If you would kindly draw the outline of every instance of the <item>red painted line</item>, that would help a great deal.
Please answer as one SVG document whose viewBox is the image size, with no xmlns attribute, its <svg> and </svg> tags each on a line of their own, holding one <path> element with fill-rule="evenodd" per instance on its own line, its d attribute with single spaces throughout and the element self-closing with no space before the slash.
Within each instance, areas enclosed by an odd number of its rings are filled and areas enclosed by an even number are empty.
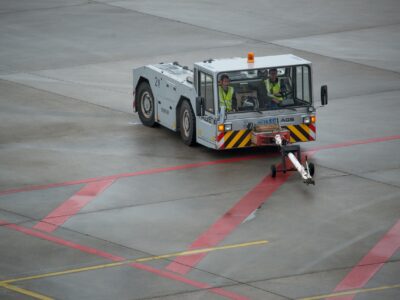
<svg viewBox="0 0 400 300">
<path fill-rule="evenodd" d="M 38 231 L 1 220 L 0 219 L 0 224 L 10 229 L 12 229 L 30 236 L 36 237 L 45 240 L 64 246 L 101 257 L 114 261 L 121 261 L 126 260 L 126 258 L 118 256 L 90 247 L 82 245 L 66 240 Z M 190 279 L 168 272 L 160 270 L 144 264 L 133 263 L 129 265 L 135 268 L 149 272 L 159 276 L 184 283 L 200 289 L 206 289 L 210 292 L 235 300 L 249 300 L 249 298 L 243 296 L 220 288 L 213 288 L 212 286 L 205 283 Z"/>
<path fill-rule="evenodd" d="M 64 202 L 33 227 L 35 229 L 41 230 L 47 232 L 52 232 L 67 221 L 70 218 L 76 214 L 85 206 L 106 189 L 114 182 L 114 178 L 110 180 L 106 180 L 89 183 L 80 190 L 70 198 Z"/>
<path fill-rule="evenodd" d="M 268 175 L 265 179 L 243 198 L 217 222 L 213 225 L 191 245 L 190 250 L 199 247 L 209 247 L 217 244 L 221 241 L 231 232 L 252 212 L 260 205 L 266 201 L 268 197 L 286 181 L 289 177 L 291 173 L 287 173 L 274 180 L 273 184 L 267 184 L 270 179 Z M 7 194 L 71 185 L 101 181 L 113 181 L 119 178 L 158 173 L 184 169 L 201 167 L 211 165 L 256 159 L 268 155 L 257 155 L 238 158 L 233 158 L 214 161 L 197 163 L 165 168 L 154 169 L 130 173 L 119 174 L 112 176 L 102 177 L 44 185 L 33 186 L 19 189 L 0 191 L 0 196 Z M 29 229 L 18 226 L 0 220 L 0 225 L 15 229 L 22 232 L 74 248 L 86 252 L 98 255 L 104 257 L 110 254 L 101 251 L 76 244 Z M 400 139 L 400 135 L 391 136 L 354 141 L 318 147 L 309 150 L 307 154 L 311 155 L 317 151 L 339 148 L 372 143 L 382 142 Z M 186 273 L 206 255 L 202 254 L 192 256 L 182 257 L 182 259 L 189 258 L 188 262 L 176 260 L 167 267 L 179 273 Z M 167 278 L 173 278 L 178 275 L 154 269 L 155 273 L 162 274 L 169 274 Z M 366 282 L 371 278 L 383 264 L 382 262 L 375 271 L 369 271 L 370 276 Z M 232 294 L 233 293 L 214 288 L 209 291 L 221 290 L 225 293 Z M 227 297 L 233 299 L 245 299 L 238 294 L 238 298 Z M 182 277 L 180 281 L 184 282 L 189 279 Z M 114 257 L 118 260 L 123 258 Z M 187 264 L 183 266 L 178 263 Z M 140 265 L 145 267 L 152 268 L 144 265 Z M 195 283 L 194 286 L 199 283 Z"/>
<path fill-rule="evenodd" d="M 218 220 L 194 241 L 188 248 L 190 250 L 203 247 L 211 247 L 215 246 L 219 243 L 229 234 L 260 205 L 266 201 L 278 187 L 279 188 L 289 177 L 287 172 L 284 176 L 280 176 L 274 179 L 268 176 L 259 184 L 255 187 Z M 181 274 L 186 274 L 208 254 L 206 253 L 196 255 L 179 257 L 169 264 L 166 268 L 171 271 Z M 302 154 L 311 156 L 316 152 L 320 150 L 340 148 L 364 144 L 381 142 L 400 139 L 400 135 L 393 136 L 360 140 L 314 148 Z"/>
<path fill-rule="evenodd" d="M 394 135 L 392 136 L 388 136 L 375 138 L 359 140 L 356 140 L 345 142 L 334 144 L 323 146 L 316 147 L 311 149 L 313 151 L 317 151 L 333 149 L 348 147 L 357 145 L 361 145 L 374 143 L 385 142 L 394 140 L 398 140 L 400 139 L 400 135 Z"/>
<path fill-rule="evenodd" d="M 45 240 L 50 241 L 50 242 L 65 246 L 87 253 L 102 257 L 111 260 L 116 261 L 120 261 L 124 260 L 124 258 L 112 255 L 106 252 L 89 247 L 85 246 L 69 241 L 38 231 L 18 225 L 9 223 L 3 226 L 18 231 L 27 235 L 33 236 Z"/>
<path fill-rule="evenodd" d="M 288 172 L 273 179 L 270 175 L 267 176 L 241 199 L 228 211 L 201 235 L 189 246 L 189 250 L 206 247 L 213 247 L 219 243 L 238 226 L 254 211 L 270 197 L 279 187 L 285 183 L 292 173 Z M 185 274 L 201 261 L 206 255 L 206 253 L 178 257 L 166 267 L 169 270 L 181 274 Z"/>
<path fill-rule="evenodd" d="M 72 185 L 85 184 L 99 181 L 110 180 L 116 180 L 120 178 L 133 177 L 135 176 L 148 175 L 167 172 L 180 170 L 197 168 L 221 164 L 238 162 L 279 155 L 276 153 L 269 153 L 271 154 L 253 155 L 246 156 L 240 157 L 236 157 L 211 161 L 201 162 L 175 166 L 169 167 L 152 169 L 128 173 L 125 173 L 102 177 L 98 177 L 79 180 L 56 183 L 51 184 L 30 186 L 21 188 L 0 191 L 0 196 L 15 193 L 32 191 L 37 190 L 41 190 Z"/>
<path fill-rule="evenodd" d="M 219 243 L 238 226 L 240 225 L 243 220 L 249 216 L 252 212 L 269 198 L 275 190 L 278 188 L 289 178 L 290 172 L 274 179 L 268 176 L 259 184 L 255 187 L 218 220 L 194 241 L 188 248 L 190 250 L 203 247 L 211 247 L 215 246 Z M 169 264 L 166 268 L 171 271 L 181 274 L 186 274 L 208 254 L 206 253 L 196 255 L 179 257 Z M 339 148 L 372 143 L 383 142 L 400 139 L 400 135 L 390 136 L 363 140 L 359 140 L 319 147 L 311 149 L 304 154 L 311 156 L 316 152 L 322 150 Z"/>
<path fill-rule="evenodd" d="M 346 290 L 362 288 L 381 268 L 396 252 L 400 247 L 400 219 L 381 239 L 361 260 L 346 276 L 337 286 L 334 291 L 335 292 L 345 291 Z M 349 296 L 330 298 L 329 300 L 352 300 L 357 295 L 349 295 Z"/>
<path fill-rule="evenodd" d="M 185 169 L 196 168 L 227 163 L 251 160 L 270 156 L 274 156 L 274 154 L 268 154 L 264 155 L 254 155 L 224 159 L 213 161 L 202 162 L 169 167 L 163 168 L 159 168 L 135 172 L 118 174 L 109 176 L 84 179 L 44 185 L 38 185 L 0 191 L 0 196 L 10 194 L 38 190 L 42 190 L 52 188 L 89 183 L 104 180 L 115 180 L 120 178 L 154 174 Z M 311 151 L 319 151 L 365 144 L 390 141 L 400 139 L 400 135 L 396 135 L 390 136 L 362 140 L 352 141 L 317 147 L 310 150 Z"/>
</svg>

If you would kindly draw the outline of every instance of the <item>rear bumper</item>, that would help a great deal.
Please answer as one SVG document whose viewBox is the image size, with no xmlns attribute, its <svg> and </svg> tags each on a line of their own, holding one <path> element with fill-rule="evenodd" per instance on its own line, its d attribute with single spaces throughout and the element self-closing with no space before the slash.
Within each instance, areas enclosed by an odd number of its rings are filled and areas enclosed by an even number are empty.
<svg viewBox="0 0 400 300">
<path fill-rule="evenodd" d="M 220 133 L 216 138 L 217 148 L 219 150 L 254 147 L 269 146 L 276 146 L 274 139 L 277 134 L 281 135 L 282 139 L 289 141 L 289 143 L 316 141 L 316 129 L 315 124 L 301 124 L 299 125 L 291 125 L 282 127 L 279 131 L 258 132 L 254 130 L 245 129 L 241 130 L 224 132 Z"/>
</svg>

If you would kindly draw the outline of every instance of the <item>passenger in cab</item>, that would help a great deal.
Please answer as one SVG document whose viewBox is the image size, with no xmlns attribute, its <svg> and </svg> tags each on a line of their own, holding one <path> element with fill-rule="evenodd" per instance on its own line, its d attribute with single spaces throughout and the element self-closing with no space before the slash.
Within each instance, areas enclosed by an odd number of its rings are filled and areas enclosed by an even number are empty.
<svg viewBox="0 0 400 300">
<path fill-rule="evenodd" d="M 277 108 L 279 104 L 281 104 L 283 100 L 283 98 L 281 92 L 281 86 L 278 79 L 277 74 L 277 70 L 278 69 L 274 68 L 269 70 L 269 77 L 264 81 L 265 83 L 266 88 L 268 97 L 272 100 L 272 107 L 270 108 Z"/>
<path fill-rule="evenodd" d="M 235 111 L 236 103 L 235 93 L 234 89 L 230 84 L 230 79 L 228 75 L 227 74 L 223 74 L 220 78 L 220 84 L 218 88 L 219 92 L 219 99 L 220 107 L 225 105 L 226 111 L 226 112 L 230 112 Z"/>
</svg>

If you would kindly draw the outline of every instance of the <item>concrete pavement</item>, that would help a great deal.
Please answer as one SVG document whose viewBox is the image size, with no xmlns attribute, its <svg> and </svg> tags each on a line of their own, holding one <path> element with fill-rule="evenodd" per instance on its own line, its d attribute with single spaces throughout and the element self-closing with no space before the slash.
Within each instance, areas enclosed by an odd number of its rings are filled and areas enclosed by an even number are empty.
<svg viewBox="0 0 400 300">
<path fill-rule="evenodd" d="M 398 29 L 400 22 L 400 5 L 396 0 L 300 1 L 180 1 L 13 1 L 3 0 L 0 6 L 0 299 L 283 299 L 324 299 L 346 289 L 361 288 L 354 299 L 399 299 L 400 173 L 399 137 L 400 43 Z M 215 152 L 200 146 L 189 148 L 182 143 L 178 135 L 163 128 L 148 128 L 141 125 L 137 116 L 131 113 L 131 69 L 145 64 L 177 60 L 186 66 L 203 58 L 245 56 L 249 50 L 261 55 L 292 53 L 313 62 L 316 102 L 320 85 L 329 84 L 329 106 L 318 110 L 317 141 L 303 146 L 305 150 L 316 150 L 311 159 L 317 166 L 316 186 L 304 186 L 296 174 L 273 181 L 269 176 L 269 166 L 279 161 L 278 153 L 272 149 Z M 131 259 L 184 251 L 197 239 L 213 240 L 223 233 L 220 246 L 267 240 L 267 244 L 212 251 L 183 275 L 167 268 L 177 257 L 67 274 L 60 272 Z M 253 198 L 264 203 L 246 218 L 243 214 Z M 39 228 L 37 224 L 55 221 L 56 226 Z M 367 266 L 356 267 L 360 261 Z"/>
</svg>

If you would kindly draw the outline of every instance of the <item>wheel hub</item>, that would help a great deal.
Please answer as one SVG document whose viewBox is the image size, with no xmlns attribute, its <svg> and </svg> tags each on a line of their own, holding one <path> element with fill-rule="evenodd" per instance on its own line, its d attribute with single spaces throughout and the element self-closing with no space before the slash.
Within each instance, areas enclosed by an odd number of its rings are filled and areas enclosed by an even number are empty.
<svg viewBox="0 0 400 300">
<path fill-rule="evenodd" d="M 152 111 L 153 110 L 152 103 L 152 98 L 150 94 L 148 92 L 144 92 L 142 96 L 142 106 L 141 104 L 143 114 L 148 118 L 151 117 Z"/>
<path fill-rule="evenodd" d="M 186 109 L 183 114 L 183 120 L 182 120 L 184 132 L 185 136 L 189 136 L 190 128 L 189 113 Z"/>
</svg>

